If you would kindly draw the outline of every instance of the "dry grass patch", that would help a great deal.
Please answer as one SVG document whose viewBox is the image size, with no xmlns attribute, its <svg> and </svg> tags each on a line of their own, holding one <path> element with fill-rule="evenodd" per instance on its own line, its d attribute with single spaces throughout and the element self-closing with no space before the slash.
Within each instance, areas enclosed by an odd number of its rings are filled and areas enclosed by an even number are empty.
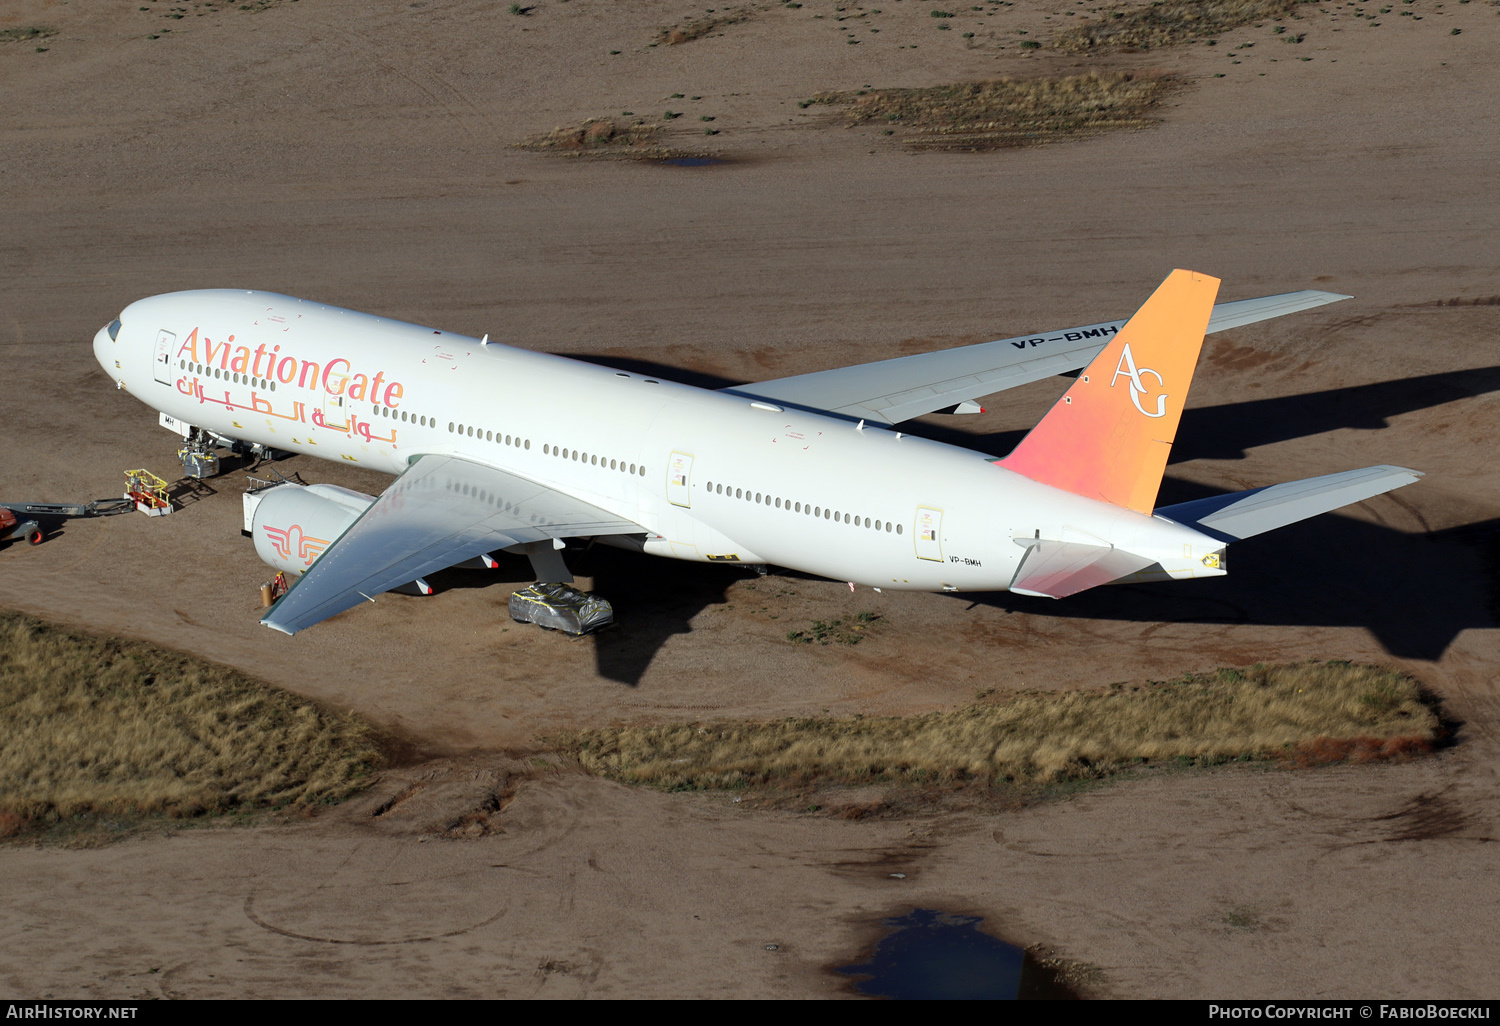
<svg viewBox="0 0 1500 1026">
<path fill-rule="evenodd" d="M 882 124 L 904 130 L 901 141 L 912 150 L 984 151 L 1085 136 L 1110 130 L 1146 128 L 1157 122 L 1148 113 L 1181 83 L 1171 76 L 1117 72 L 1022 80 L 1006 79 L 909 89 L 883 89 L 818 94 L 807 103 L 847 104 L 844 115 L 850 125 Z"/>
<path fill-rule="evenodd" d="M 1097 18 L 1062 31 L 1053 36 L 1051 46 L 1069 52 L 1081 52 L 1103 47 L 1146 49 L 1167 46 L 1221 33 L 1251 23 L 1281 16 L 1291 11 L 1302 0 L 1158 0 L 1145 8 L 1127 8 L 1101 12 Z"/>
<path fill-rule="evenodd" d="M 661 160 L 704 155 L 698 152 L 681 150 L 661 143 L 661 126 L 638 122 L 620 124 L 609 118 L 595 118 L 575 127 L 559 127 L 548 133 L 515 144 L 517 148 L 569 157 L 618 158 L 642 160 Z"/>
<path fill-rule="evenodd" d="M 180 817 L 243 809 L 309 805 L 341 800 L 365 786 L 382 757 L 371 729 L 351 715 L 333 714 L 298 697 L 253 680 L 232 669 L 143 643 L 73 632 L 12 613 L 0 616 L 0 834 L 20 832 L 24 827 L 89 814 L 124 816 L 159 813 Z"/>
<path fill-rule="evenodd" d="M 678 45 L 704 37 L 723 27 L 749 20 L 753 15 L 753 10 L 749 8 L 739 8 L 720 11 L 668 27 L 661 28 L 655 39 L 657 44 Z"/>
<path fill-rule="evenodd" d="M 56 35 L 58 30 L 54 27 L 46 25 L 34 25 L 32 26 L 0 29 L 0 43 L 37 40 L 51 36 Z"/>
<path fill-rule="evenodd" d="M 673 788 L 721 788 L 760 784 L 974 781 L 1052 782 L 1100 777 L 1142 761 L 1208 764 L 1238 759 L 1287 758 L 1305 763 L 1402 757 L 1427 751 L 1440 734 L 1439 722 L 1414 679 L 1384 668 L 1332 662 L 1222 670 L 1172 681 L 1083 691 L 1027 694 L 950 711 L 909 717 L 836 719 L 789 719 L 765 723 L 682 724 L 583 731 L 554 739 L 590 772 L 626 782 Z"/>
</svg>

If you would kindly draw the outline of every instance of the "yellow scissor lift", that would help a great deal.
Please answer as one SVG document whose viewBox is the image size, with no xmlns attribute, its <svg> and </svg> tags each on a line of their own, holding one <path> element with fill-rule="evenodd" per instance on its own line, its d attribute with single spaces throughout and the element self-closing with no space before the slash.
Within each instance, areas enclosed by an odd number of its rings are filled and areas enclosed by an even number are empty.
<svg viewBox="0 0 1500 1026">
<path fill-rule="evenodd" d="M 174 512 L 168 492 L 168 482 L 144 469 L 126 471 L 127 487 L 124 497 L 134 503 L 136 509 L 150 516 L 161 516 Z"/>
</svg>

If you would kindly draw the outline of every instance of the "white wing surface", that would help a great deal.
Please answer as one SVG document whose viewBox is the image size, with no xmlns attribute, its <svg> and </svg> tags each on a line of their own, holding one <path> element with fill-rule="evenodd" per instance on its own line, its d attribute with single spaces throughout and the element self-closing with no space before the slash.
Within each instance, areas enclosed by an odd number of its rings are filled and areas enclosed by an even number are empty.
<svg viewBox="0 0 1500 1026">
<path fill-rule="evenodd" d="M 726 388 L 722 391 L 850 417 L 894 424 L 1046 377 L 1084 368 L 1127 321 L 1120 320 L 967 346 Z M 1351 298 L 1340 294 L 1311 290 L 1215 305 L 1206 332 L 1213 333 Z"/>
<path fill-rule="evenodd" d="M 1154 512 L 1158 515 L 1225 540 L 1237 540 L 1251 537 L 1316 516 L 1415 482 L 1423 476 L 1421 472 L 1395 466 L 1383 465 L 1296 481 L 1159 508 Z"/>
<path fill-rule="evenodd" d="M 429 455 L 419 457 L 308 569 L 260 622 L 290 635 L 413 579 L 491 551 L 542 539 L 636 533 L 644 528 L 573 497 L 500 470 L 456 457 Z"/>
</svg>

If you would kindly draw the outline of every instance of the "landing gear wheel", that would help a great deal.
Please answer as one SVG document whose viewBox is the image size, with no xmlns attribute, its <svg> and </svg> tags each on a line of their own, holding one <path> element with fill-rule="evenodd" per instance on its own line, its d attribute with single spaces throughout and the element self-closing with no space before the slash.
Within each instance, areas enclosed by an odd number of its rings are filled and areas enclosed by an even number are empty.
<svg viewBox="0 0 1500 1026">
<path fill-rule="evenodd" d="M 44 541 L 45 537 L 43 531 L 38 527 L 27 534 L 27 540 L 32 545 L 39 545 Z"/>
</svg>

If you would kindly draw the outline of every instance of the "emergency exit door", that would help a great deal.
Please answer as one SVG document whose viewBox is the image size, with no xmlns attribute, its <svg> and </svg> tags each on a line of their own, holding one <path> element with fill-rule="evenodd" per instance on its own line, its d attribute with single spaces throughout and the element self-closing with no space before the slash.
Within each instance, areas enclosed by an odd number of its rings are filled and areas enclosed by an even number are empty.
<svg viewBox="0 0 1500 1026">
<path fill-rule="evenodd" d="M 667 498 L 671 504 L 686 508 L 691 507 L 691 471 L 694 457 L 690 454 L 674 451 L 670 455 L 667 479 Z"/>
<path fill-rule="evenodd" d="M 940 509 L 925 507 L 917 507 L 914 528 L 914 540 L 915 552 L 918 558 L 934 561 L 943 562 L 941 547 L 941 525 L 943 513 Z"/>
</svg>

